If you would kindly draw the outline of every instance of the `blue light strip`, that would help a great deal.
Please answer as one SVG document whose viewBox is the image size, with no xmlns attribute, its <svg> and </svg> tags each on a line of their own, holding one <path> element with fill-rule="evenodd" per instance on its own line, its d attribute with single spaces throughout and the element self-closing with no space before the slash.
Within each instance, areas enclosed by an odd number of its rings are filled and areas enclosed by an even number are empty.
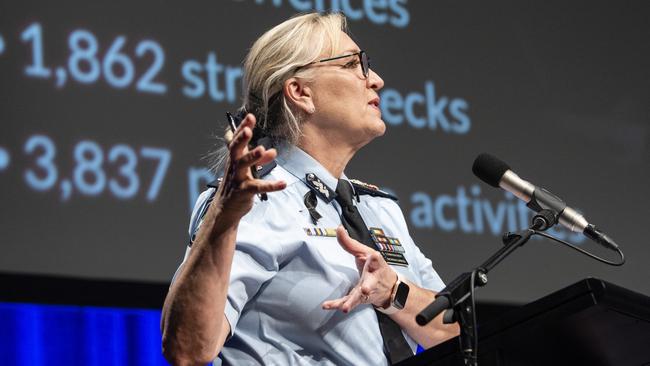
<svg viewBox="0 0 650 366">
<path fill-rule="evenodd" d="M 0 364 L 4 366 L 41 365 L 91 366 L 168 365 L 161 353 L 161 335 L 159 327 L 160 310 L 152 310 L 81 306 L 43 305 L 16 303 L 0 303 Z"/>
</svg>

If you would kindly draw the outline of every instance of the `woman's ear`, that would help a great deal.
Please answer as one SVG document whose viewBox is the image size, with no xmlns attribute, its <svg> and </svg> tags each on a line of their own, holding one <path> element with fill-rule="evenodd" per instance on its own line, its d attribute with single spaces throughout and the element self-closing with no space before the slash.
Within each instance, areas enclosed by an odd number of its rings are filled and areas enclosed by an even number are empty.
<svg viewBox="0 0 650 366">
<path fill-rule="evenodd" d="M 315 107 L 312 96 L 312 91 L 305 80 L 293 77 L 285 81 L 283 91 L 285 98 L 289 103 L 292 106 L 302 113 L 309 115 L 315 113 Z"/>
</svg>

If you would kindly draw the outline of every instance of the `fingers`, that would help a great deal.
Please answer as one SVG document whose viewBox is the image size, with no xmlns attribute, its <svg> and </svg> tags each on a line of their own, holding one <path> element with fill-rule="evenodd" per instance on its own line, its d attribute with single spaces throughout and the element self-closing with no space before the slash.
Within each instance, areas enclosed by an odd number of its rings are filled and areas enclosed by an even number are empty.
<svg viewBox="0 0 650 366">
<path fill-rule="evenodd" d="M 361 304 L 368 301 L 368 296 L 362 294 L 356 286 L 349 294 L 341 298 L 333 300 L 326 301 L 322 303 L 322 308 L 325 310 L 339 310 L 345 313 L 348 313 Z"/>
<path fill-rule="evenodd" d="M 248 145 L 252 137 L 252 130 L 247 127 L 237 131 L 229 145 L 230 158 L 232 161 L 236 161 L 240 159 L 243 155 L 247 153 Z"/>
<path fill-rule="evenodd" d="M 347 314 L 359 305 L 365 300 L 367 300 L 367 296 L 362 295 L 360 291 L 356 290 L 358 291 L 353 290 L 346 300 L 340 307 L 339 309 L 343 312 Z"/>
<path fill-rule="evenodd" d="M 249 113 L 245 117 L 235 131 L 224 136 L 228 142 L 229 155 L 222 182 L 219 186 L 217 194 L 222 208 L 233 216 L 241 218 L 253 207 L 254 195 L 278 191 L 286 188 L 286 183 L 282 181 L 268 181 L 257 178 L 256 170 L 257 166 L 266 164 L 276 159 L 277 153 L 275 149 L 266 150 L 265 146 L 259 146 L 249 151 L 249 145 L 252 138 L 256 122 L 255 116 Z M 261 199 L 266 201 L 266 196 L 262 195 Z"/>
<path fill-rule="evenodd" d="M 348 313 L 358 306 L 365 303 L 372 304 L 376 293 L 375 289 L 377 286 L 377 280 L 372 276 L 368 274 L 368 262 L 373 260 L 369 257 L 366 261 L 366 265 L 359 281 L 355 287 L 351 289 L 347 295 L 338 299 L 324 302 L 322 306 L 324 310 L 339 310 L 345 313 Z"/>
<path fill-rule="evenodd" d="M 256 169 L 258 165 L 263 165 L 273 160 L 278 155 L 275 149 L 266 150 L 264 146 L 259 146 L 243 155 L 239 160 L 235 160 L 235 176 L 238 181 L 244 181 L 248 177 L 252 177 L 250 173 L 250 168 L 252 167 Z"/>
<path fill-rule="evenodd" d="M 286 182 L 282 181 L 276 181 L 254 180 L 248 180 L 241 184 L 240 189 L 243 193 L 253 194 L 266 193 L 282 190 L 286 187 Z"/>
<path fill-rule="evenodd" d="M 254 115 L 249 113 L 242 121 L 235 132 L 229 144 L 230 156 L 231 160 L 235 161 L 241 158 L 247 151 L 248 144 L 252 138 L 253 132 L 256 122 Z"/>
<path fill-rule="evenodd" d="M 366 283 L 360 283 L 351 290 L 349 294 L 341 298 L 323 302 L 322 307 L 325 310 L 339 310 L 345 313 L 348 313 L 361 304 L 372 304 L 375 292 L 373 289 L 372 281 L 362 281 Z"/>
<path fill-rule="evenodd" d="M 263 146 L 259 146 L 242 157 L 235 165 L 234 179 L 235 183 L 235 188 L 241 193 L 255 194 L 272 192 L 281 190 L 286 188 L 286 182 L 282 181 L 270 181 L 259 179 L 253 179 L 250 169 L 255 166 L 265 164 L 273 160 L 278 155 L 275 149 L 266 150 Z"/>
<path fill-rule="evenodd" d="M 350 237 L 348 233 L 343 226 L 340 225 L 336 231 L 338 243 L 348 252 L 357 257 L 366 256 L 376 251 L 365 245 Z"/>
<path fill-rule="evenodd" d="M 256 163 L 261 159 L 265 152 L 265 150 L 264 146 L 259 146 L 254 149 L 243 155 L 238 161 L 238 165 L 244 166 L 248 167 Z"/>
<path fill-rule="evenodd" d="M 256 122 L 254 115 L 249 113 L 244 118 L 230 140 L 229 145 L 230 159 L 230 174 L 236 182 L 242 182 L 251 177 L 250 171 L 250 167 L 256 165 L 263 165 L 273 160 L 277 155 L 275 149 L 266 150 L 263 146 L 259 146 L 248 152 L 248 146 L 252 138 L 254 129 Z"/>
<path fill-rule="evenodd" d="M 264 146 L 259 146 L 263 149 L 263 153 L 262 156 L 257 163 L 259 165 L 264 165 L 274 160 L 277 156 L 277 150 L 273 148 L 268 150 L 266 150 Z"/>
<path fill-rule="evenodd" d="M 247 127 L 251 129 L 253 129 L 256 124 L 256 118 L 252 113 L 248 113 L 244 118 L 238 127 L 238 129 L 242 129 L 243 127 Z"/>
<path fill-rule="evenodd" d="M 344 297 L 338 299 L 323 302 L 322 307 L 325 310 L 339 310 L 345 313 L 348 313 L 361 304 L 372 304 L 376 306 L 384 306 L 389 301 L 393 286 L 396 282 L 397 274 L 388 266 L 379 253 L 375 251 L 366 257 L 362 264 L 360 271 L 360 279 L 356 286 Z"/>
<path fill-rule="evenodd" d="M 257 169 L 257 167 L 268 163 L 274 160 L 277 155 L 277 151 L 274 149 L 266 150 L 264 146 L 259 146 L 246 154 L 232 165 L 234 170 L 233 174 L 235 178 L 234 179 L 239 182 L 244 182 L 253 178 L 252 169 Z"/>
<path fill-rule="evenodd" d="M 322 303 L 322 309 L 327 310 L 336 310 L 340 309 L 341 305 L 347 300 L 348 296 L 349 295 L 347 295 L 343 297 L 338 299 L 333 300 L 329 300 Z"/>
</svg>

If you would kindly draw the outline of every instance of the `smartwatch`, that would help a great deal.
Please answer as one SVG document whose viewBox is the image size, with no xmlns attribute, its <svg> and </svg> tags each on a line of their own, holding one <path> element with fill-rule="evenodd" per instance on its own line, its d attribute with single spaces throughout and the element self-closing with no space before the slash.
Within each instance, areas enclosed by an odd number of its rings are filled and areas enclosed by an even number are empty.
<svg viewBox="0 0 650 366">
<path fill-rule="evenodd" d="M 402 276 L 398 272 L 397 276 L 397 280 L 393 288 L 389 304 L 387 308 L 376 307 L 377 310 L 383 313 L 388 314 L 393 314 L 401 310 L 405 307 L 408 296 L 410 289 L 409 285 L 405 282 Z"/>
</svg>

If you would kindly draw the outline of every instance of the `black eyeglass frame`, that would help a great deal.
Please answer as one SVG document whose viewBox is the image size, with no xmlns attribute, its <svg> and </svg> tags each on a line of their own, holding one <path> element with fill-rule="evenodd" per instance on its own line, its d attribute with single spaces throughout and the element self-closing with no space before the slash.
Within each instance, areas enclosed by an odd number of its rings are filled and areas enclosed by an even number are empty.
<svg viewBox="0 0 650 366">
<path fill-rule="evenodd" d="M 299 67 L 297 69 L 303 68 L 310 65 L 341 59 L 354 56 L 358 56 L 364 78 L 366 79 L 369 77 L 370 65 L 370 59 L 365 51 L 361 50 L 358 52 L 352 53 L 319 60 L 315 61 Z"/>
</svg>

